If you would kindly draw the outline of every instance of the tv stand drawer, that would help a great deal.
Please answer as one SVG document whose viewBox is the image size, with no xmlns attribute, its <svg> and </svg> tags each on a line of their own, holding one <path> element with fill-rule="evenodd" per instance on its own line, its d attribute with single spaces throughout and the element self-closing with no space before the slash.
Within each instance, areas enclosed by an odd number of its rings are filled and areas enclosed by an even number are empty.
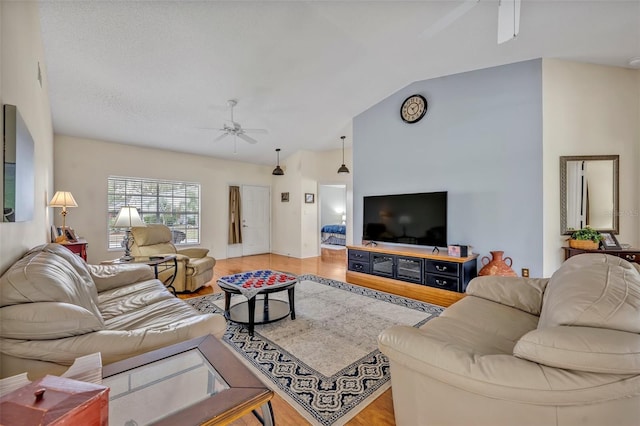
<svg viewBox="0 0 640 426">
<path fill-rule="evenodd" d="M 426 262 L 426 274 L 435 274 L 448 275 L 457 277 L 460 273 L 460 265 L 459 263 L 428 259 Z"/>
<path fill-rule="evenodd" d="M 454 291 L 459 292 L 459 279 L 456 277 L 448 276 L 444 275 L 428 274 L 425 281 L 425 285 L 432 287 L 439 288 L 445 290 Z"/>
<path fill-rule="evenodd" d="M 370 260 L 370 254 L 368 251 L 354 250 L 348 250 L 348 256 L 349 260 L 352 260 L 360 262 L 364 262 L 368 263 Z"/>
<path fill-rule="evenodd" d="M 361 262 L 352 260 L 349 260 L 348 265 L 348 270 L 356 272 L 365 273 L 370 273 L 370 270 L 369 263 L 365 262 Z"/>
</svg>

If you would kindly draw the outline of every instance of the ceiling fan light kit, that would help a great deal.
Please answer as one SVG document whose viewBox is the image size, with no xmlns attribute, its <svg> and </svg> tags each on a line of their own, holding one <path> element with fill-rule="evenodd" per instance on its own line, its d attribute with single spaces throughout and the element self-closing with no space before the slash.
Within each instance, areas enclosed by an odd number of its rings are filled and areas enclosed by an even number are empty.
<svg viewBox="0 0 640 426">
<path fill-rule="evenodd" d="M 350 173 L 349 169 L 346 167 L 344 159 L 344 141 L 346 137 L 347 136 L 341 136 L 342 142 L 342 164 L 339 168 L 337 172 L 339 174 L 346 174 Z"/>
<path fill-rule="evenodd" d="M 247 135 L 246 133 L 259 133 L 264 134 L 268 133 L 266 129 L 246 129 L 242 127 L 240 123 L 236 122 L 235 123 L 233 111 L 238 102 L 234 99 L 231 99 L 226 102 L 230 109 L 230 124 L 224 124 L 222 129 L 216 129 L 223 133 L 213 140 L 215 142 L 219 141 L 230 135 L 234 137 L 234 153 L 236 153 L 236 143 L 238 138 L 251 144 L 257 144 L 257 140 Z"/>
<path fill-rule="evenodd" d="M 280 167 L 279 162 L 279 152 L 282 150 L 279 148 L 275 149 L 275 150 L 277 154 L 277 164 L 275 168 L 272 173 L 272 175 L 280 176 L 284 175 L 284 172 L 282 168 Z"/>
</svg>

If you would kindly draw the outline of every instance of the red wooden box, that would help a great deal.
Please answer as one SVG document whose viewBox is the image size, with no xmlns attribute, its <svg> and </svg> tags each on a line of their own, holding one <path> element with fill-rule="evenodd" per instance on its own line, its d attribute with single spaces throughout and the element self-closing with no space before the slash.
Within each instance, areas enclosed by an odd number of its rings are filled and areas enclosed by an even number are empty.
<svg viewBox="0 0 640 426">
<path fill-rule="evenodd" d="M 41 379 L 33 382 L 6 395 L 0 399 L 0 424 L 6 426 L 57 425 L 108 426 L 108 403 L 109 387 L 48 375 Z M 36 396 L 41 392 L 41 396 Z"/>
</svg>

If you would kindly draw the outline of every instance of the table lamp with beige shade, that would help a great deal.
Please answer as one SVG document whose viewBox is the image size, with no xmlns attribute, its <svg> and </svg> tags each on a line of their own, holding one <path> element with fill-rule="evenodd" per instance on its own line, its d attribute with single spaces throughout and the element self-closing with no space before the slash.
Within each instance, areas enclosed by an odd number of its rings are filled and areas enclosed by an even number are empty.
<svg viewBox="0 0 640 426">
<path fill-rule="evenodd" d="M 115 228 L 126 228 L 125 232 L 125 236 L 122 242 L 122 245 L 125 249 L 125 255 L 119 259 L 122 261 L 130 261 L 134 259 L 130 252 L 133 241 L 131 234 L 131 228 L 134 226 L 147 226 L 142 220 L 136 208 L 132 206 L 123 206 L 117 216 L 113 226 Z"/>
<path fill-rule="evenodd" d="M 61 235 L 56 238 L 55 242 L 62 243 L 68 241 L 66 234 L 66 222 L 67 208 L 72 207 L 78 207 L 78 206 L 71 192 L 65 191 L 57 191 L 54 195 L 49 204 L 49 207 L 58 207 L 62 208 L 61 214 L 62 216 L 62 231 Z"/>
</svg>

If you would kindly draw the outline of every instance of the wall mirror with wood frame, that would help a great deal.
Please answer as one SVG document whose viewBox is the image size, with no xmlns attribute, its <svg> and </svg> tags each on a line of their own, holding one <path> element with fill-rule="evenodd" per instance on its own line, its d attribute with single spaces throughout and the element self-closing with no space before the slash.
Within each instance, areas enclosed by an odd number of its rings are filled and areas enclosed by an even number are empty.
<svg viewBox="0 0 640 426">
<path fill-rule="evenodd" d="M 599 155 L 597 156 L 560 156 L 560 173 L 561 233 L 566 235 L 571 234 L 573 230 L 580 229 L 589 226 L 599 231 L 607 231 L 615 234 L 619 234 L 619 223 L 618 219 L 619 205 L 619 155 Z"/>
</svg>

